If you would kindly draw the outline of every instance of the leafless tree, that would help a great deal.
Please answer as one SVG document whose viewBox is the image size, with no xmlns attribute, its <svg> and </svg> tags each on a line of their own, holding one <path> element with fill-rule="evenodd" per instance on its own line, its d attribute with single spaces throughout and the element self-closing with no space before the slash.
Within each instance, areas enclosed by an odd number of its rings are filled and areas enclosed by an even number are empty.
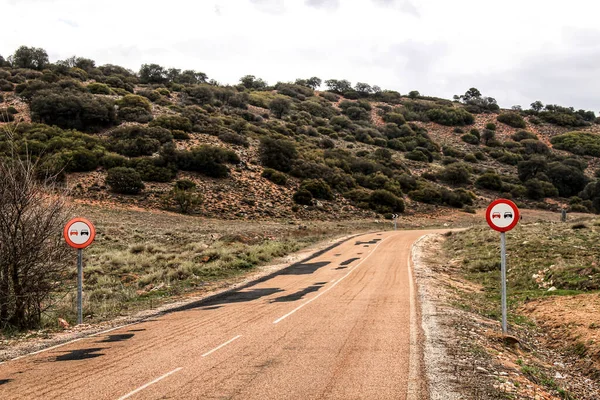
<svg viewBox="0 0 600 400">
<path fill-rule="evenodd" d="M 62 228 L 66 222 L 69 212 L 66 189 L 59 185 L 55 176 L 50 176 L 39 169 L 39 162 L 33 162 L 27 151 L 18 151 L 17 125 L 6 124 L 0 128 L 0 143 L 4 142 L 8 152 L 0 156 L 0 328 L 12 326 L 22 329 L 36 327 L 40 323 L 42 314 L 52 303 L 52 297 L 63 284 L 68 272 L 67 255 L 68 249 L 61 237 Z"/>
</svg>

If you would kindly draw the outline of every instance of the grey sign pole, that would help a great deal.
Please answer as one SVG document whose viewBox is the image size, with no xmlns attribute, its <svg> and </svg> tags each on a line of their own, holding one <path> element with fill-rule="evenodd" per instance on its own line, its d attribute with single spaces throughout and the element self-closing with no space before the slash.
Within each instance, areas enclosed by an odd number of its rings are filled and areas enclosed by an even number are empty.
<svg viewBox="0 0 600 400">
<path fill-rule="evenodd" d="M 78 249 L 77 254 L 78 275 L 77 278 L 77 318 L 78 324 L 82 324 L 83 320 L 82 303 L 82 296 L 83 274 L 83 249 Z"/>
<path fill-rule="evenodd" d="M 501 232 L 501 269 L 502 291 L 502 326 L 503 334 L 506 335 L 507 333 L 507 296 L 506 273 L 506 236 L 505 232 Z"/>
</svg>

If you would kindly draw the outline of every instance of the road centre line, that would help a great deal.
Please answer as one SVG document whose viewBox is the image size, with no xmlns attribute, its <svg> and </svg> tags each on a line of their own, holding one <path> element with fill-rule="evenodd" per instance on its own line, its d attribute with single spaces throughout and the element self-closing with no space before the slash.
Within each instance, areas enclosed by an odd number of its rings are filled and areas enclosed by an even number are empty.
<svg viewBox="0 0 600 400">
<path fill-rule="evenodd" d="M 144 385 L 125 395 L 119 398 L 118 400 L 124 400 L 139 392 L 152 385 L 158 382 L 179 371 L 183 369 L 183 367 L 179 367 L 174 370 L 167 373 Z"/>
<path fill-rule="evenodd" d="M 216 351 L 225 346 L 236 340 L 242 336 L 243 335 L 239 335 L 222 344 L 213 349 L 206 353 L 201 356 L 204 357 L 205 357 Z"/>
<path fill-rule="evenodd" d="M 318 298 L 332 289 L 338 284 L 342 281 L 348 276 L 356 269 L 362 265 L 375 251 L 381 244 L 391 236 L 388 236 L 377 244 L 369 254 L 358 264 L 354 267 L 348 271 L 349 272 L 330 286 L 324 291 L 315 296 L 288 313 L 274 321 L 273 324 L 277 324 L 286 318 Z"/>
</svg>

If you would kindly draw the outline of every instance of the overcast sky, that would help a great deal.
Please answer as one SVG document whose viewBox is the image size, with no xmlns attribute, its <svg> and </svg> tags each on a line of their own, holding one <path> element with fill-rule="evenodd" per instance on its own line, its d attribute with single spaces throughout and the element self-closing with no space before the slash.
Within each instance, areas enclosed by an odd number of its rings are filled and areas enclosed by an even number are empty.
<svg viewBox="0 0 600 400">
<path fill-rule="evenodd" d="M 109 63 L 121 65 L 137 71 L 142 63 L 157 63 L 164 66 L 202 71 L 222 83 L 236 83 L 242 75 L 253 74 L 272 83 L 313 76 L 364 82 L 404 93 L 417 89 L 423 94 L 449 98 L 476 86 L 484 95 L 496 98 L 503 108 L 518 104 L 526 108 L 535 100 L 598 111 L 600 107 L 600 31 L 597 27 L 600 3 L 590 0 L 506 0 L 494 2 L 479 0 L 165 0 L 0 0 L 0 11 L 11 18 L 2 18 L 0 54 L 6 57 L 21 45 L 44 47 L 53 61 L 76 55 L 94 59 L 98 65 Z"/>
</svg>

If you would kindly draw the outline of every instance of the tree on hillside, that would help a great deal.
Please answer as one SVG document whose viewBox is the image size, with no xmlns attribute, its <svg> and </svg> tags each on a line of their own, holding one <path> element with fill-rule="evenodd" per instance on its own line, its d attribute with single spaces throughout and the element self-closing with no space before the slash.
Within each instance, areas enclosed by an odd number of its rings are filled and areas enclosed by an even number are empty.
<svg viewBox="0 0 600 400">
<path fill-rule="evenodd" d="M 167 71 L 161 66 L 157 64 L 143 64 L 140 69 L 139 74 L 140 82 L 146 84 L 165 84 L 168 80 Z"/>
<path fill-rule="evenodd" d="M 175 78 L 174 82 L 181 84 L 189 84 L 187 85 L 194 84 L 207 83 L 209 77 L 205 73 L 192 70 L 185 70 Z"/>
<path fill-rule="evenodd" d="M 253 75 L 246 75 L 241 78 L 240 79 L 240 83 L 245 87 L 248 89 L 262 90 L 266 88 L 268 86 L 267 82 L 260 78 L 257 78 Z"/>
<path fill-rule="evenodd" d="M 264 166 L 288 173 L 292 168 L 294 162 L 298 157 L 298 152 L 294 143 L 288 140 L 282 139 L 275 139 L 266 137 L 261 140 L 260 149 L 259 148 L 261 161 Z"/>
<path fill-rule="evenodd" d="M 271 101 L 269 105 L 269 108 L 274 114 L 277 118 L 281 118 L 290 111 L 291 105 L 291 101 L 284 97 L 278 97 Z"/>
<path fill-rule="evenodd" d="M 539 112 L 544 108 L 544 104 L 540 101 L 539 100 L 532 103 L 531 104 L 531 109 L 535 111 L 535 112 Z"/>
<path fill-rule="evenodd" d="M 329 90 L 335 93 L 342 94 L 347 91 L 351 91 L 352 89 L 351 83 L 347 80 L 340 80 L 330 79 L 325 81 L 325 83 Z"/>
<path fill-rule="evenodd" d="M 9 66 L 9 64 L 4 58 L 1 54 L 0 57 L 0 68 L 5 66 Z"/>
<path fill-rule="evenodd" d="M 361 96 L 366 97 L 370 94 L 374 92 L 372 88 L 369 84 L 360 82 L 355 83 L 355 89 Z"/>
<path fill-rule="evenodd" d="M 72 57 L 62 60 L 57 61 L 56 64 L 60 66 L 64 66 L 68 68 L 79 68 L 87 72 L 95 68 L 95 61 L 93 60 L 81 57 L 72 56 Z"/>
<path fill-rule="evenodd" d="M 419 91 L 413 90 L 408 93 L 408 97 L 412 99 L 415 99 L 419 97 L 420 95 Z"/>
<path fill-rule="evenodd" d="M 321 85 L 322 81 L 320 78 L 316 77 L 310 77 L 312 78 L 304 79 L 296 79 L 295 84 L 309 87 L 314 90 L 316 90 Z"/>
<path fill-rule="evenodd" d="M 24 46 L 20 46 L 15 52 L 9 59 L 10 62 L 14 68 L 25 68 L 29 69 L 42 70 L 48 65 L 49 61 L 47 52 L 44 49 Z"/>
</svg>

